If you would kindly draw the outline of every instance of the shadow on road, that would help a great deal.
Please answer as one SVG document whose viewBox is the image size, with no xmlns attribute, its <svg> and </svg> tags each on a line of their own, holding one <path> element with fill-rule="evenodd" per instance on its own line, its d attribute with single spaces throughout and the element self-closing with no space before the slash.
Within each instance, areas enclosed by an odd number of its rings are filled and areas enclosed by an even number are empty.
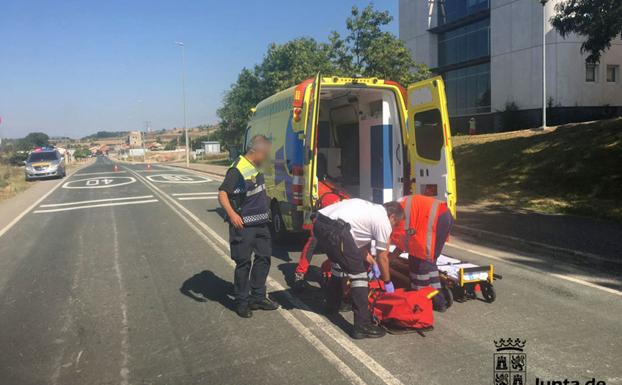
<svg viewBox="0 0 622 385">
<path fill-rule="evenodd" d="M 233 285 L 231 282 L 224 280 L 209 270 L 205 270 L 200 273 L 196 274 L 183 282 L 180 291 L 182 294 L 198 302 L 207 302 L 207 300 L 218 302 L 226 308 L 230 310 L 235 310 L 234 300 L 227 295 L 233 292 Z"/>
</svg>

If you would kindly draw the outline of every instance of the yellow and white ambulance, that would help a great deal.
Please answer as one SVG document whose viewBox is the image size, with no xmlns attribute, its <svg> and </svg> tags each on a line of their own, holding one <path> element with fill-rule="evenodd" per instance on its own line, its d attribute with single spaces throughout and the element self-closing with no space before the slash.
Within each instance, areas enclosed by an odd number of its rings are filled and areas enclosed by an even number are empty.
<svg viewBox="0 0 622 385">
<path fill-rule="evenodd" d="M 395 200 L 409 193 L 423 194 L 446 200 L 454 217 L 456 208 L 456 184 L 449 123 L 442 77 L 436 77 L 410 85 L 406 90 L 396 82 L 372 78 L 323 77 L 319 75 L 261 101 L 254 109 L 246 134 L 246 144 L 254 135 L 262 134 L 273 141 L 272 160 L 264 169 L 268 196 L 270 197 L 274 231 L 279 238 L 288 231 L 299 231 L 309 227 L 311 214 L 318 196 L 318 181 L 326 179 L 352 197 L 357 197 L 379 203 Z"/>
</svg>

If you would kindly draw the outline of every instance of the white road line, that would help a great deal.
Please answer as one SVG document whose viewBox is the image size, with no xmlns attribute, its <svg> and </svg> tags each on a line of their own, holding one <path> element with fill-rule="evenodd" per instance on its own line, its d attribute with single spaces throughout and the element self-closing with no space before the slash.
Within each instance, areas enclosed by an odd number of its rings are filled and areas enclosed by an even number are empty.
<svg viewBox="0 0 622 385">
<path fill-rule="evenodd" d="M 219 193 L 217 192 L 198 192 L 196 193 L 174 193 L 170 195 L 175 196 L 186 196 L 203 195 L 216 195 Z"/>
<path fill-rule="evenodd" d="M 598 285 L 591 282 L 570 276 L 563 275 L 556 273 L 551 273 L 540 270 L 536 270 L 538 272 L 558 278 L 592 288 L 616 295 L 622 296 L 622 291 Z M 506 263 L 519 267 L 531 270 L 533 269 L 516 262 L 509 261 L 503 258 L 468 248 L 457 245 L 451 242 L 448 242 L 447 245 L 451 247 L 455 248 L 471 253 L 487 258 Z M 532 270 L 536 271 L 535 269 Z"/>
<path fill-rule="evenodd" d="M 94 175 L 113 174 L 126 173 L 126 171 L 110 171 L 106 172 L 99 172 L 81 173 L 75 175 L 77 176 L 83 176 Z"/>
<path fill-rule="evenodd" d="M 44 204 L 39 206 L 40 208 L 47 207 L 54 207 L 69 206 L 82 204 L 93 203 L 108 202 L 112 201 L 135 200 L 142 199 L 153 198 L 153 195 L 147 195 L 143 196 L 127 197 L 116 198 L 102 199 L 82 201 L 51 204 Z"/>
<path fill-rule="evenodd" d="M 120 259 L 118 233 L 114 211 L 111 211 L 112 219 L 113 241 L 113 250 L 114 254 L 113 263 L 116 277 L 118 282 L 119 292 L 119 303 L 121 315 L 121 328 L 120 332 L 121 338 L 121 365 L 120 369 L 121 385 L 129 385 L 129 351 L 130 349 L 129 334 L 128 307 L 126 301 L 127 295 L 123 281 L 120 264 Z"/>
<path fill-rule="evenodd" d="M 389 371 L 376 361 L 364 351 L 352 342 L 350 338 L 345 336 L 323 317 L 312 311 L 302 302 L 288 292 L 279 282 L 268 276 L 267 285 L 272 291 L 279 291 L 307 317 L 317 328 L 321 330 L 354 358 L 360 362 L 383 382 L 388 385 L 404 385 L 399 379 L 392 375 Z M 229 243 L 225 240 L 209 226 L 181 204 L 170 197 L 152 183 L 139 175 L 135 174 L 153 191 L 162 198 L 163 202 L 170 207 L 215 249 L 219 254 L 230 266 L 235 267 L 235 263 L 231 259 L 225 251 L 229 248 Z M 290 322 L 288 317 L 283 316 L 289 323 L 330 362 L 336 365 L 337 369 L 341 369 L 334 360 L 334 359 L 328 356 L 306 337 L 306 333 L 309 333 L 308 329 L 302 325 L 303 329 L 299 330 L 298 325 Z M 181 210 L 220 244 L 219 247 L 207 237 L 187 218 L 179 211 Z M 179 209 L 177 211 L 173 205 L 177 206 Z"/>
<path fill-rule="evenodd" d="M 181 197 L 177 199 L 181 201 L 190 200 L 211 200 L 218 199 L 218 197 L 216 196 L 198 196 L 194 197 Z"/>
<path fill-rule="evenodd" d="M 55 185 L 46 193 L 16 217 L 8 224 L 0 230 L 0 238 L 11 228 L 17 223 L 29 212 L 36 207 L 49 196 L 65 182 L 65 179 L 62 179 Z M 76 173 L 79 169 L 74 171 L 67 175 L 66 179 L 68 179 Z"/>
<path fill-rule="evenodd" d="M 103 207 L 120 206 L 127 205 L 142 204 L 158 202 L 158 199 L 151 199 L 149 200 L 145 200 L 124 202 L 110 203 L 99 204 L 79 206 L 67 207 L 63 208 L 40 210 L 36 210 L 32 212 L 38 214 L 41 213 L 46 213 L 66 211 L 82 209 Z"/>
</svg>

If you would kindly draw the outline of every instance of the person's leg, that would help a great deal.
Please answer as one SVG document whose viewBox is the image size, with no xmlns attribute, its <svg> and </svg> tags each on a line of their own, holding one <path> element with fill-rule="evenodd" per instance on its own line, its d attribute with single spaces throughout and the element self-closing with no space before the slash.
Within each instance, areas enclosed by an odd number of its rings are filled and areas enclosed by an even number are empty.
<svg viewBox="0 0 622 385">
<path fill-rule="evenodd" d="M 439 257 L 441 253 L 445 243 L 447 240 L 454 222 L 450 211 L 446 211 L 446 212 L 440 215 L 437 221 L 436 230 L 435 248 L 434 255 L 434 262 Z"/>
<path fill-rule="evenodd" d="M 266 281 L 269 271 L 271 263 L 271 256 L 272 252 L 270 231 L 266 225 L 254 227 L 254 233 L 253 248 L 255 255 L 253 265 L 250 274 L 250 287 L 251 297 L 250 295 L 251 309 L 260 308 L 266 310 L 273 310 L 277 306 L 267 299 L 266 294 Z"/>
<path fill-rule="evenodd" d="M 327 285 L 326 292 L 326 312 L 330 314 L 337 313 L 340 307 L 343 294 L 343 289 L 342 282 L 344 274 L 339 265 L 333 262 L 331 270 L 331 276 Z"/>
<path fill-rule="evenodd" d="M 252 263 L 251 258 L 252 249 L 251 248 L 251 240 L 248 229 L 236 229 L 230 225 L 230 245 L 231 257 L 236 265 L 234 272 L 234 295 L 236 303 L 236 308 L 239 315 L 245 317 L 250 317 L 251 314 L 248 308 L 249 286 L 249 275 Z"/>
<path fill-rule="evenodd" d="M 426 287 L 430 285 L 429 276 L 425 268 L 425 261 L 412 255 L 409 255 L 409 269 L 411 285 L 411 289 L 419 290 Z"/>
<path fill-rule="evenodd" d="M 310 236 L 309 236 L 301 253 L 299 261 L 295 271 L 296 279 L 303 279 L 308 270 L 310 262 L 313 256 L 317 243 L 317 241 L 313 234 L 313 230 L 311 230 Z"/>
</svg>

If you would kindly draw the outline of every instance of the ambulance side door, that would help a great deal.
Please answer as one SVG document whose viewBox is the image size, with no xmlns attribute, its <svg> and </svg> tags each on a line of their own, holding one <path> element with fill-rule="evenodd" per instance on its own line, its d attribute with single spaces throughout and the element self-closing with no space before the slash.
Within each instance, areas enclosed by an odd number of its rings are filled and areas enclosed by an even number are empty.
<svg viewBox="0 0 622 385">
<path fill-rule="evenodd" d="M 451 136 L 443 79 L 438 76 L 408 86 L 408 143 L 410 166 L 410 172 L 412 184 L 411 189 L 412 193 L 436 197 L 438 199 L 447 201 L 453 216 L 455 217 L 457 200 L 455 170 L 452 153 Z"/>
<path fill-rule="evenodd" d="M 308 216 L 317 197 L 316 160 L 317 155 L 316 144 L 317 129 L 319 114 L 319 103 L 321 80 L 319 72 L 312 83 L 307 87 L 308 93 L 306 93 L 308 102 L 306 103 L 304 157 L 304 170 L 305 184 L 303 192 L 303 203 L 306 213 L 304 220 L 306 224 L 309 220 Z"/>
</svg>

